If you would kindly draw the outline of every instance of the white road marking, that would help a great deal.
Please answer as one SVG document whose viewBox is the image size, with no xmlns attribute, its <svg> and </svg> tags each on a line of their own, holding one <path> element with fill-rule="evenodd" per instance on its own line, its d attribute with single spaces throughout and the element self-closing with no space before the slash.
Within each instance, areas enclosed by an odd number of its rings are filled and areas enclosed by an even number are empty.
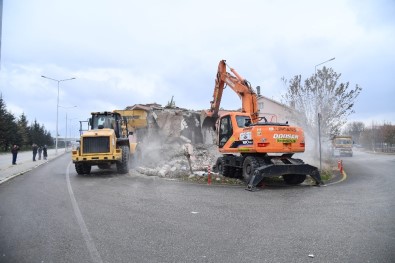
<svg viewBox="0 0 395 263">
<path fill-rule="evenodd" d="M 91 236 L 90 235 L 83 218 L 73 192 L 72 187 L 70 182 L 69 169 L 72 163 L 71 161 L 67 167 L 66 176 L 67 185 L 69 194 L 75 215 L 85 241 L 91 257 L 92 261 L 96 263 L 101 263 L 103 262 Z"/>
</svg>

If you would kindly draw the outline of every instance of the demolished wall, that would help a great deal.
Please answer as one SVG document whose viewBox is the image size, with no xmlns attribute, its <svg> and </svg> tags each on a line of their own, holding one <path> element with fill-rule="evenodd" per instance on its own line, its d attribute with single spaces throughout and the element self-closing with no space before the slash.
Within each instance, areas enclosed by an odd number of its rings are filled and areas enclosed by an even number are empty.
<svg viewBox="0 0 395 263">
<path fill-rule="evenodd" d="M 200 112 L 178 108 L 170 108 L 162 107 L 157 104 L 148 104 L 144 105 L 134 105 L 126 109 L 143 109 L 147 111 L 147 119 L 148 127 L 136 131 L 138 139 L 138 152 L 136 165 L 136 170 L 141 173 L 148 175 L 164 177 L 179 177 L 190 174 L 190 171 L 205 171 L 208 167 L 213 165 L 219 155 L 218 151 L 213 139 L 213 131 L 207 131 L 201 128 Z M 209 137 L 210 139 L 203 140 L 204 133 L 206 138 Z"/>
</svg>

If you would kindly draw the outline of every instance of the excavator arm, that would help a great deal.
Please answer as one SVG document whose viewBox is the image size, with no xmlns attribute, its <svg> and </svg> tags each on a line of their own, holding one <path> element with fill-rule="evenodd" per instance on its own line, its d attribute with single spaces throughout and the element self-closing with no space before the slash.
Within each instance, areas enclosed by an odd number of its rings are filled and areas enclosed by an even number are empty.
<svg viewBox="0 0 395 263">
<path fill-rule="evenodd" d="M 241 76 L 232 68 L 229 68 L 233 75 L 226 70 L 227 65 L 225 60 L 221 60 L 218 66 L 217 77 L 216 75 L 215 86 L 213 96 L 213 101 L 211 101 L 211 106 L 209 112 L 210 117 L 214 117 L 217 118 L 219 110 L 223 92 L 226 86 L 225 85 L 229 86 L 239 96 L 242 101 L 242 107 L 241 112 L 245 112 L 251 114 L 251 123 L 256 123 L 258 120 L 257 95 L 250 85 L 250 83 Z"/>
</svg>

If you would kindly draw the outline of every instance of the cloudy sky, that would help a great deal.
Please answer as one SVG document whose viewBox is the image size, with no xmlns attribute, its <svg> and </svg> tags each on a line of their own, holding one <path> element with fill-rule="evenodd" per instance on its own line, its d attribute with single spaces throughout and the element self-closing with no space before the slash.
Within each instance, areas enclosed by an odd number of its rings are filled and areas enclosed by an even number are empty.
<svg viewBox="0 0 395 263">
<path fill-rule="evenodd" d="M 19 116 L 23 111 L 30 122 L 36 120 L 54 135 L 56 127 L 57 82 L 42 78 L 42 75 L 59 80 L 72 78 L 76 80 L 60 82 L 59 135 L 65 134 L 66 114 L 74 135 L 78 134 L 79 120 L 86 120 L 92 111 L 120 109 L 139 103 L 158 103 L 164 105 L 173 97 L 177 106 L 197 110 L 209 108 L 218 62 L 223 58 L 254 86 L 261 86 L 261 94 L 279 101 L 286 90 L 280 78 L 289 79 L 298 74 L 304 79 L 314 74 L 315 66 L 331 58 L 336 59 L 323 64 L 342 74 L 341 82 L 349 82 L 353 88 L 358 83 L 363 89 L 355 105 L 355 113 L 348 118 L 352 121 L 377 122 L 395 122 L 395 0 L 277 0 L 209 0 L 141 0 L 5 0 L 3 4 L 1 54 L 0 91 L 9 111 Z M 229 109 L 239 108 L 241 102 L 228 88 L 224 94 L 222 106 Z"/>
</svg>

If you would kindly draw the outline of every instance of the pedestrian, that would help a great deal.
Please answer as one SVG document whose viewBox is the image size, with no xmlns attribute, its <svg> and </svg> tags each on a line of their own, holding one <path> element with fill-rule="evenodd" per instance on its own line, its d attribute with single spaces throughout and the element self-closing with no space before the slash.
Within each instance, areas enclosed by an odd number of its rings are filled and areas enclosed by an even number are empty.
<svg viewBox="0 0 395 263">
<path fill-rule="evenodd" d="M 47 147 L 48 146 L 44 145 L 43 150 L 43 159 L 46 160 L 47 160 Z"/>
<path fill-rule="evenodd" d="M 41 160 L 41 157 L 43 149 L 42 146 L 39 146 L 38 149 L 38 160 Z"/>
<path fill-rule="evenodd" d="M 33 143 L 32 147 L 33 153 L 33 161 L 36 161 L 36 157 L 38 148 L 37 144 Z"/>
<path fill-rule="evenodd" d="M 13 145 L 12 150 L 11 148 L 12 156 L 12 164 L 15 165 L 16 165 L 17 153 L 18 155 L 19 147 L 17 145 Z"/>
</svg>

